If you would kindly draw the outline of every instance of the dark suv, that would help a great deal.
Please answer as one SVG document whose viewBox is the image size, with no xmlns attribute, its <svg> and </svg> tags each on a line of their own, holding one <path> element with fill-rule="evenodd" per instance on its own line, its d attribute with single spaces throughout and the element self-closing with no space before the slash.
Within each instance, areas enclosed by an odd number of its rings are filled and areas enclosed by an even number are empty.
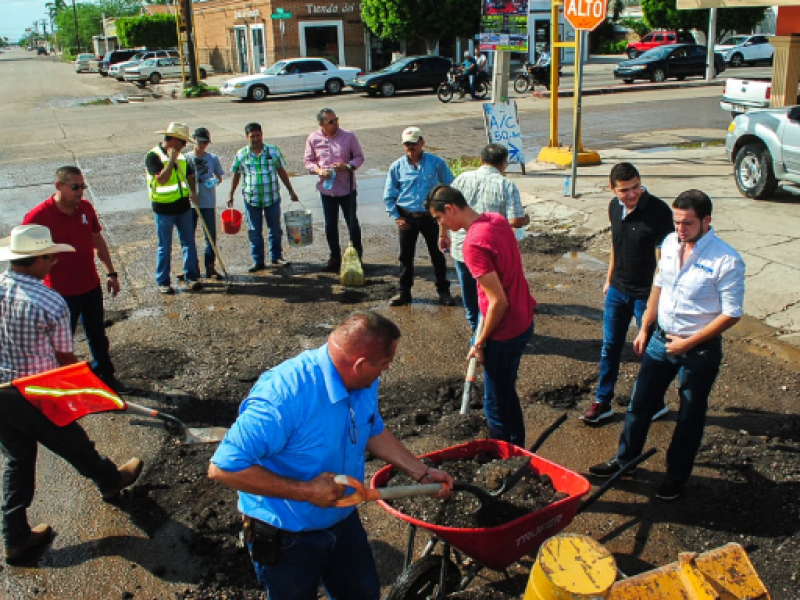
<svg viewBox="0 0 800 600">
<path fill-rule="evenodd" d="M 630 59 L 634 59 L 650 49 L 664 45 L 679 44 L 695 44 L 696 41 L 691 33 L 684 31 L 654 31 L 642 37 L 639 41 L 628 44 L 626 52 Z"/>
<path fill-rule="evenodd" d="M 100 72 L 102 76 L 108 76 L 109 68 L 112 65 L 129 60 L 137 53 L 137 50 L 116 50 L 107 52 L 99 66 Z"/>
</svg>

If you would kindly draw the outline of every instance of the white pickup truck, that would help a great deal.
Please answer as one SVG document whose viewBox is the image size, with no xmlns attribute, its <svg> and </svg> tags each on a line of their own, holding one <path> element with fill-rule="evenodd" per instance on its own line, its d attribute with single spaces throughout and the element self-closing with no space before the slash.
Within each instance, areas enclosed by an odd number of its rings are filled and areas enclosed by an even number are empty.
<svg viewBox="0 0 800 600">
<path fill-rule="evenodd" d="M 744 79 L 730 78 L 726 81 L 720 105 L 721 109 L 730 112 L 733 118 L 752 109 L 768 108 L 770 104 L 771 90 L 771 79 Z"/>
</svg>

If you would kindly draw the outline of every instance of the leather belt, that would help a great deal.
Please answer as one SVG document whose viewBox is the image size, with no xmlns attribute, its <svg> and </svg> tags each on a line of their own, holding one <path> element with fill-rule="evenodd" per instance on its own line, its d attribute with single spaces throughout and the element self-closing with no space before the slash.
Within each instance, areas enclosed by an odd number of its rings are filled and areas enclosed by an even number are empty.
<svg viewBox="0 0 800 600">
<path fill-rule="evenodd" d="M 417 218 L 426 217 L 432 218 L 429 212 L 424 211 L 420 212 L 412 212 L 402 208 L 398 207 L 398 211 L 402 216 L 411 217 Z"/>
</svg>

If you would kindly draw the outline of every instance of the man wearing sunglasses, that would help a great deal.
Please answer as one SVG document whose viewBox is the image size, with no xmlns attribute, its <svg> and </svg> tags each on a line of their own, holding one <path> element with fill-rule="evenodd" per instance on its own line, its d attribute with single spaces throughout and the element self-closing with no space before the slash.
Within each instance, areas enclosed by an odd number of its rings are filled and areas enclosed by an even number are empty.
<svg viewBox="0 0 800 600">
<path fill-rule="evenodd" d="M 239 506 L 244 515 L 245 537 L 260 584 L 267 588 L 270 600 L 316 600 L 320 582 L 332 598 L 352 600 L 379 600 L 380 583 L 365 530 L 354 507 L 335 507 L 347 488 L 332 481 L 337 473 L 364 480 L 366 451 L 392 465 L 419 483 L 444 483 L 438 497 L 447 498 L 454 481 L 446 472 L 427 466 L 407 450 L 384 425 L 378 407 L 379 376 L 388 368 L 395 357 L 400 331 L 396 324 L 375 312 L 353 314 L 333 331 L 323 347 L 305 352 L 264 373 L 241 406 L 239 416 L 211 459 L 209 477 L 239 491 Z"/>
<path fill-rule="evenodd" d="M 309 172 L 320 176 L 316 187 L 320 194 L 324 213 L 326 237 L 330 252 L 329 260 L 323 270 L 327 272 L 340 273 L 342 255 L 339 239 L 339 209 L 341 208 L 351 241 L 359 256 L 363 255 L 360 226 L 357 215 L 355 171 L 364 164 L 364 155 L 355 134 L 340 128 L 338 118 L 332 109 L 324 108 L 317 113 L 317 118 L 320 128 L 308 136 L 305 147 L 304 158 L 304 165 Z"/>
<path fill-rule="evenodd" d="M 74 335 L 79 319 L 82 324 L 93 359 L 92 369 L 101 380 L 118 394 L 132 394 L 132 388 L 116 378 L 115 371 L 109 352 L 109 342 L 105 329 L 103 287 L 95 265 L 95 255 L 104 268 L 106 289 L 115 298 L 120 290 L 119 280 L 93 204 L 83 198 L 83 193 L 87 188 L 81 169 L 73 166 L 65 166 L 57 169 L 55 181 L 56 192 L 26 215 L 22 224 L 36 224 L 48 227 L 56 243 L 68 243 L 75 248 L 74 252 L 66 254 L 54 265 L 45 278 L 45 284 L 60 294 L 69 305 L 71 330 Z"/>
</svg>

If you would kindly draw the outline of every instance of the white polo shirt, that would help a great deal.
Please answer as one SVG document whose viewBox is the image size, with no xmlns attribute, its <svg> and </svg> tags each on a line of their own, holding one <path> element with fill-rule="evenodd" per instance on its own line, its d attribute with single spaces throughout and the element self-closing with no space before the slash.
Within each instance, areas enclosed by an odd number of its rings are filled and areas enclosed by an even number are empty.
<svg viewBox="0 0 800 600">
<path fill-rule="evenodd" d="M 721 314 L 731 317 L 740 317 L 743 313 L 744 282 L 745 266 L 741 257 L 733 248 L 715 235 L 711 227 L 708 232 L 696 243 L 692 253 L 681 268 L 680 263 L 681 244 L 676 233 L 670 234 L 663 242 L 659 267 L 654 284 L 661 289 L 658 311 L 658 324 L 667 333 L 686 337 L 698 332 Z"/>
</svg>

